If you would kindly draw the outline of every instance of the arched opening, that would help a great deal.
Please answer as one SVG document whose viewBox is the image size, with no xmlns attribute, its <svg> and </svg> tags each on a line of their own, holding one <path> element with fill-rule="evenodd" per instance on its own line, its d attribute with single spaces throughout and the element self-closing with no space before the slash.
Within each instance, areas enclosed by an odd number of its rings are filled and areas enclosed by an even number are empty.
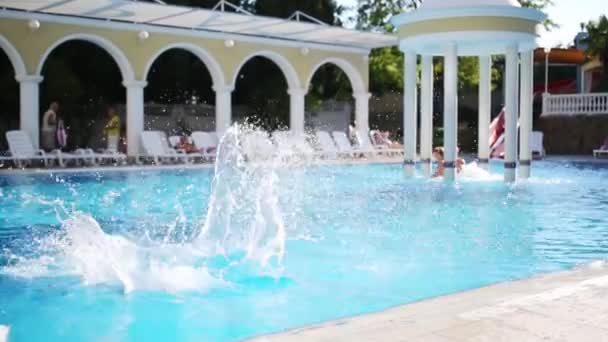
<svg viewBox="0 0 608 342">
<path fill-rule="evenodd" d="M 298 86 L 294 70 L 285 63 L 269 56 L 257 55 L 246 60 L 239 70 L 235 82 L 235 90 L 233 94 L 233 122 L 244 122 L 258 126 L 268 131 L 285 130 L 290 129 L 290 101 L 287 89 Z"/>
<path fill-rule="evenodd" d="M 109 106 L 115 108 L 121 118 L 121 137 L 125 136 L 126 94 L 123 84 L 124 65 L 120 66 L 108 51 L 95 43 L 85 40 L 76 39 L 61 42 L 50 50 L 48 54 L 41 62 L 41 74 L 44 78 L 40 90 L 40 123 L 51 102 L 58 101 L 59 107 L 58 116 L 64 121 L 68 136 L 66 149 L 71 149 L 83 147 L 98 148 L 106 147 L 106 140 L 104 132 L 104 127 L 107 121 L 107 111 Z M 47 126 L 47 131 L 41 134 L 41 147 L 48 149 L 52 148 Z M 124 142 L 118 148 L 124 151 Z M 41 132 L 45 129 L 44 123 L 41 124 Z"/>
<path fill-rule="evenodd" d="M 5 136 L 6 131 L 19 129 L 20 123 L 19 85 L 15 78 L 16 73 L 12 63 L 8 55 L 0 47 L 0 95 L 0 104 L 2 120 L 0 120 L 0 150 L 3 151 L 8 148 Z"/>
<path fill-rule="evenodd" d="M 145 90 L 145 121 L 144 126 L 146 130 L 157 130 L 164 131 L 169 136 L 175 135 L 179 136 L 188 135 L 195 131 L 215 131 L 215 94 L 213 88 L 214 82 L 213 77 L 205 63 L 194 53 L 182 48 L 177 47 L 163 51 L 150 65 L 147 77 L 148 84 Z"/>
<path fill-rule="evenodd" d="M 354 123 L 355 119 L 355 102 L 353 98 L 353 87 L 348 76 L 340 67 L 333 63 L 328 62 L 319 66 L 314 72 L 309 83 L 308 92 L 306 96 L 306 128 L 312 130 L 337 131 L 347 131 L 349 124 Z"/>
</svg>

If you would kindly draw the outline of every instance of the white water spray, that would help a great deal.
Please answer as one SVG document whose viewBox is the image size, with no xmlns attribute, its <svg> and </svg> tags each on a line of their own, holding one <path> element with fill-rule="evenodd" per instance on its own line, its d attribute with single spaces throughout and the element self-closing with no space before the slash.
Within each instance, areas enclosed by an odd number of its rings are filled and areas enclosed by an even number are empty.
<svg viewBox="0 0 608 342">
<path fill-rule="evenodd" d="M 75 276 L 81 278 L 84 285 L 119 285 L 125 293 L 137 290 L 159 290 L 168 292 L 187 291 L 204 291 L 210 288 L 226 285 L 225 277 L 232 267 L 245 264 L 254 266 L 246 269 L 265 274 L 280 272 L 285 249 L 286 232 L 278 197 L 279 177 L 277 171 L 284 161 L 272 153 L 265 156 L 263 162 L 259 163 L 252 159 L 251 151 L 260 151 L 254 146 L 248 145 L 252 141 L 259 143 L 261 138 L 267 139 L 264 132 L 254 129 L 235 126 L 226 133 L 219 147 L 208 211 L 199 233 L 189 242 L 176 244 L 165 238 L 160 242 L 144 242 L 106 233 L 92 216 L 72 210 L 65 210 L 62 203 L 40 200 L 38 204 L 51 205 L 67 214 L 57 215 L 62 224 L 62 229 L 32 245 L 35 257 L 26 257 L 15 254 L 9 255 L 9 263 L 0 272 L 26 278 L 44 277 Z M 273 146 L 268 140 L 262 141 L 267 147 Z M 218 266 L 217 257 L 226 259 Z"/>
</svg>

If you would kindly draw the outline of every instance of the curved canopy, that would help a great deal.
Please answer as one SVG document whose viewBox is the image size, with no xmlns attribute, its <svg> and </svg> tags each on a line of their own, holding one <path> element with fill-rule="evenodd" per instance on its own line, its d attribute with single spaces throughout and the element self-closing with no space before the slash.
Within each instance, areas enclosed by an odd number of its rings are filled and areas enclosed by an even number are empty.
<svg viewBox="0 0 608 342">
<path fill-rule="evenodd" d="M 65 18 L 95 20 L 136 25 L 140 27 L 148 26 L 167 29 L 182 29 L 190 31 L 199 31 L 237 36 L 241 36 L 245 40 L 249 37 L 263 38 L 304 43 L 313 43 L 331 46 L 338 46 L 362 49 L 370 49 L 396 45 L 396 38 L 391 35 L 353 30 L 310 22 L 228 12 L 128 0 L 52 0 L 0 0 L 0 8 Z"/>
</svg>

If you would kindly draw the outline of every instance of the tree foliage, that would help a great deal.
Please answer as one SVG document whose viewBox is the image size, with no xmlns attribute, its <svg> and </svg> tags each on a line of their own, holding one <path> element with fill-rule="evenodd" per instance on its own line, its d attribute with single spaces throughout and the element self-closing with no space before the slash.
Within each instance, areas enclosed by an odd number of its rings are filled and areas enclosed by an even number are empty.
<svg viewBox="0 0 608 342">
<path fill-rule="evenodd" d="M 602 15 L 597 21 L 591 21 L 586 25 L 588 36 L 584 41 L 588 46 L 587 53 L 590 58 L 598 57 L 603 66 L 603 84 L 600 86 L 603 88 L 607 86 L 608 72 L 608 18 L 606 15 Z"/>
</svg>

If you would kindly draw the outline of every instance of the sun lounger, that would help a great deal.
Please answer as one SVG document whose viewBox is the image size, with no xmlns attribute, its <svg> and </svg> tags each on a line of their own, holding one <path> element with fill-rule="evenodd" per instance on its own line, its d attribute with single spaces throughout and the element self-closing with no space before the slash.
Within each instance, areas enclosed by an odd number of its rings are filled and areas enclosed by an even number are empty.
<svg viewBox="0 0 608 342">
<path fill-rule="evenodd" d="M 375 150 L 379 154 L 390 156 L 404 156 L 404 149 L 399 149 L 391 148 L 385 145 L 377 145 L 373 143 L 373 138 L 374 131 L 370 131 L 369 134 L 357 134 L 357 139 L 359 143 L 359 148 L 364 151 Z"/>
<path fill-rule="evenodd" d="M 195 146 L 199 150 L 202 155 L 204 159 L 211 160 L 215 159 L 218 147 L 218 143 L 216 138 L 213 134 L 209 132 L 204 132 L 198 131 L 192 133 L 191 137 Z"/>
<path fill-rule="evenodd" d="M 338 149 L 338 152 L 344 155 L 349 157 L 354 158 L 355 154 L 355 152 L 348 138 L 344 132 L 334 131 L 332 134 L 333 139 Z"/>
<path fill-rule="evenodd" d="M 97 151 L 89 148 L 80 148 L 82 149 L 77 149 L 74 153 L 82 156 L 84 161 L 92 165 L 99 165 L 105 162 L 109 161 L 113 163 L 120 164 L 124 164 L 127 160 L 127 156 L 123 153 L 117 151 L 113 151 L 105 149 L 101 149 Z"/>
<path fill-rule="evenodd" d="M 593 155 L 595 158 L 599 158 L 608 156 L 608 137 L 606 137 L 601 147 L 597 149 L 593 150 Z"/>
<path fill-rule="evenodd" d="M 181 141 L 181 137 L 179 136 L 171 136 L 168 138 L 169 142 L 169 143 L 172 148 L 176 148 L 180 143 Z"/>
<path fill-rule="evenodd" d="M 57 156 L 53 154 L 48 154 L 44 151 L 40 149 L 35 149 L 27 133 L 23 131 L 15 130 L 17 131 L 10 131 L 6 132 L 6 137 L 9 147 L 10 156 L 6 156 L 18 167 L 22 167 L 28 165 L 33 161 L 42 161 L 46 167 L 49 165 L 49 161 L 53 161 L 57 160 Z"/>
<path fill-rule="evenodd" d="M 172 147 L 167 136 L 165 132 L 157 131 L 160 136 L 161 144 L 166 153 L 169 154 L 176 152 L 178 156 L 179 161 L 186 163 L 190 163 L 196 159 L 204 159 L 204 157 L 201 153 L 197 152 L 189 152 L 176 148 Z"/>
<path fill-rule="evenodd" d="M 541 159 L 545 157 L 546 153 L 543 142 L 544 137 L 543 132 L 535 131 L 533 131 L 531 137 L 531 146 L 532 156 L 537 158 L 541 158 Z"/>
<path fill-rule="evenodd" d="M 178 162 L 189 163 L 192 158 L 201 157 L 203 156 L 199 154 L 187 154 L 183 151 L 174 149 L 169 146 L 168 140 L 164 132 L 156 131 L 145 131 L 141 133 L 142 145 L 144 152 L 138 159 L 143 158 L 151 158 L 155 164 L 161 164 L 169 162 Z"/>
<path fill-rule="evenodd" d="M 593 151 L 593 155 L 595 158 L 608 157 L 608 149 L 597 149 Z"/>
<path fill-rule="evenodd" d="M 328 132 L 324 131 L 319 131 L 315 133 L 316 141 L 318 147 L 320 151 L 320 154 L 322 157 L 334 159 L 341 156 L 345 155 L 344 153 L 340 152 L 335 143 Z"/>
</svg>

